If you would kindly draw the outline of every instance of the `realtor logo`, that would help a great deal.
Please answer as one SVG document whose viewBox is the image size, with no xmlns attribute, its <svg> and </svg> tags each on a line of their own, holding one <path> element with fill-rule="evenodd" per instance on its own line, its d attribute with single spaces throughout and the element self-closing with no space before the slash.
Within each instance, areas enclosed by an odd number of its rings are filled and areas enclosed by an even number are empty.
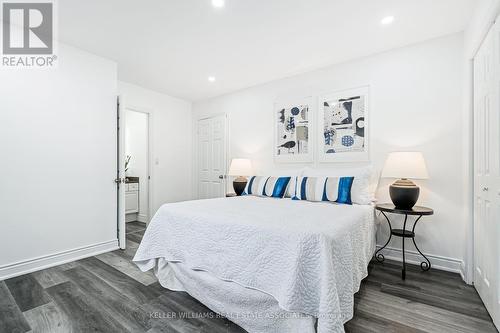
<svg viewBox="0 0 500 333">
<path fill-rule="evenodd" d="M 2 63 L 2 67 L 52 67 L 54 61 L 57 57 L 54 54 L 54 3 L 51 1 L 35 2 L 28 2 L 11 1 L 2 1 L 2 48 L 3 52 Z"/>
</svg>

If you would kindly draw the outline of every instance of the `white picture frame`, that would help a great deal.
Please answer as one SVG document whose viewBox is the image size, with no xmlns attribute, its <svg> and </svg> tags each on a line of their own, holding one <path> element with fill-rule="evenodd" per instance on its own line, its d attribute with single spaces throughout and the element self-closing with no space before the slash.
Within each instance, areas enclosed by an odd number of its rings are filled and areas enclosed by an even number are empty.
<svg viewBox="0 0 500 333">
<path fill-rule="evenodd" d="M 364 86 L 357 88 L 343 90 L 321 95 L 318 100 L 317 135 L 317 155 L 319 163 L 344 162 L 368 162 L 370 158 L 370 86 Z"/>
<path fill-rule="evenodd" d="M 314 119 L 315 115 L 313 103 L 313 99 L 310 95 L 309 97 L 281 100 L 275 102 L 273 109 L 273 125 L 274 129 L 273 134 L 273 155 L 275 163 L 309 163 L 313 162 L 314 152 Z M 295 133 L 288 127 L 290 118 L 293 118 L 295 129 Z M 291 110 L 295 108 L 299 108 L 298 114 L 292 114 Z M 307 107 L 306 118 L 304 118 L 304 107 Z M 308 137 L 304 141 L 304 135 Z M 287 148 L 286 144 L 290 144 Z"/>
</svg>

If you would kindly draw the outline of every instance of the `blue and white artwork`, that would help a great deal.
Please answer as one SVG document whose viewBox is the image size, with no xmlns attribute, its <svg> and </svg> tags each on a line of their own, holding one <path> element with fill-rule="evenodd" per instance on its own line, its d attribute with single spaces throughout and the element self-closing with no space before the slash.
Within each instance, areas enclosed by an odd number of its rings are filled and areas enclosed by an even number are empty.
<svg viewBox="0 0 500 333">
<path fill-rule="evenodd" d="M 322 124 L 319 135 L 320 152 L 319 156 L 321 162 L 346 162 L 365 161 L 369 159 L 368 148 L 368 107 L 369 87 L 363 87 L 337 92 L 322 96 L 319 101 L 319 118 Z"/>
<path fill-rule="evenodd" d="M 309 115 L 310 105 L 307 103 L 297 103 L 297 104 L 278 106 L 276 110 L 276 139 L 275 156 L 281 157 L 286 156 L 309 155 Z"/>
<path fill-rule="evenodd" d="M 333 154 L 345 152 L 360 152 L 364 150 L 365 146 L 365 138 L 364 134 L 365 122 L 365 96 L 348 96 L 338 99 L 328 99 L 323 101 L 323 117 L 324 153 L 329 154 Z"/>
</svg>

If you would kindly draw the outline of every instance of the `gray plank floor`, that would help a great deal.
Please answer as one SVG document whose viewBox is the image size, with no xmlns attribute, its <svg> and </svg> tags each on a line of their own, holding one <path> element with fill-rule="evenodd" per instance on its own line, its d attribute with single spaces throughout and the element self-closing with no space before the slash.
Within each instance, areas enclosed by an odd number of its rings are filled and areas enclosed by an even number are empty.
<svg viewBox="0 0 500 333">
<path fill-rule="evenodd" d="M 151 272 L 142 273 L 131 261 L 145 230 L 145 224 L 138 222 L 127 223 L 127 251 L 119 250 L 10 279 L 0 282 L 0 333 L 47 332 L 148 332 L 246 332 L 235 324 L 224 318 L 205 318 L 216 316 L 210 310 L 186 293 L 169 291 L 160 286 Z M 423 272 L 416 266 L 408 266 L 406 282 L 400 279 L 400 263 L 387 261 L 383 264 L 371 262 L 369 275 L 363 282 L 360 290 L 355 296 L 355 317 L 345 325 L 346 332 L 497 332 L 484 306 L 473 287 L 466 285 L 459 275 L 435 270 Z M 184 312 L 194 313 L 200 315 L 181 319 L 180 314 Z"/>
</svg>

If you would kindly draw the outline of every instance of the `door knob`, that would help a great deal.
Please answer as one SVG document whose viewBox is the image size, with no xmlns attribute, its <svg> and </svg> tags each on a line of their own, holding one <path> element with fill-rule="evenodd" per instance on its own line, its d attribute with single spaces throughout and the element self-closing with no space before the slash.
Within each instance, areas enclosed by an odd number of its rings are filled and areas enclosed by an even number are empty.
<svg viewBox="0 0 500 333">
<path fill-rule="evenodd" d="M 487 187 L 483 187 L 482 191 L 483 189 L 483 191 L 487 191 L 490 189 Z"/>
<path fill-rule="evenodd" d="M 224 179 L 224 176 L 223 175 L 219 175 L 219 179 Z"/>
</svg>

